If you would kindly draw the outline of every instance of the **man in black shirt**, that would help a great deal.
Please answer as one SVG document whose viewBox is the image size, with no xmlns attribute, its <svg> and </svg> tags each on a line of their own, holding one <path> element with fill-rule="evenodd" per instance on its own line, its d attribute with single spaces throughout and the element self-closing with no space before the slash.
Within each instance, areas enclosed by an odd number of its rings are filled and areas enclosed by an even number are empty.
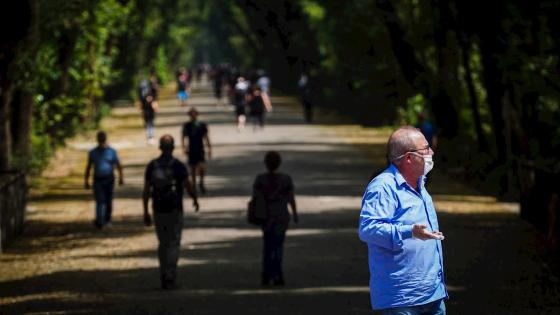
<svg viewBox="0 0 560 315">
<path fill-rule="evenodd" d="M 197 120 L 198 112 L 195 108 L 191 108 L 188 113 L 191 120 L 183 125 L 181 144 L 188 158 L 188 163 L 191 169 L 191 173 L 193 185 L 196 187 L 196 175 L 198 174 L 200 178 L 199 186 L 201 193 L 207 193 L 204 184 L 204 178 L 206 170 L 206 165 L 205 161 L 206 159 L 205 144 L 206 146 L 209 160 L 211 157 L 211 146 L 208 134 L 209 133 L 207 125 L 203 122 Z M 185 139 L 189 140 L 187 145 Z"/>
<path fill-rule="evenodd" d="M 150 226 L 152 220 L 148 210 L 148 204 L 151 197 L 155 223 L 156 232 L 159 243 L 158 256 L 160 265 L 161 283 L 163 289 L 174 289 L 180 248 L 181 235 L 183 224 L 183 208 L 182 201 L 184 188 L 193 199 L 193 206 L 197 212 L 199 207 L 196 193 L 190 180 L 187 169 L 183 163 L 173 157 L 174 141 L 171 135 L 163 135 L 160 140 L 161 156 L 148 164 L 145 175 L 145 182 L 143 194 L 144 221 L 146 226 Z"/>
</svg>

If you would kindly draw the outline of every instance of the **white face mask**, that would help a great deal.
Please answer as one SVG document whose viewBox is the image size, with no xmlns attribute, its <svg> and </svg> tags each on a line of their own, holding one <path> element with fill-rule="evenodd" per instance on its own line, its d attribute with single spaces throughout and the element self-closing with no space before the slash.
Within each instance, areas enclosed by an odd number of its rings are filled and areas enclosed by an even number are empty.
<svg viewBox="0 0 560 315">
<path fill-rule="evenodd" d="M 434 166 L 434 162 L 432 156 L 433 155 L 421 155 L 415 152 L 412 152 L 412 154 L 416 155 L 423 158 L 424 162 L 424 169 L 423 174 L 424 176 L 428 174 L 433 168 Z"/>
</svg>

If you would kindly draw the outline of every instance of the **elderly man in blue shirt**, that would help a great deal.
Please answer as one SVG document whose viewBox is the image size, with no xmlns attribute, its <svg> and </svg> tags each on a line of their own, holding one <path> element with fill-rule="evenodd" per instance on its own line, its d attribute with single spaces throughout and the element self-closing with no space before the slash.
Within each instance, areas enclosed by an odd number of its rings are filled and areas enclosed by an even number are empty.
<svg viewBox="0 0 560 315">
<path fill-rule="evenodd" d="M 448 298 L 444 280 L 442 247 L 441 242 L 444 238 L 439 228 L 436 212 L 431 198 L 424 186 L 425 177 L 434 165 L 432 158 L 434 153 L 423 135 L 418 129 L 409 126 L 399 128 L 390 137 L 388 143 L 388 153 L 389 167 L 369 183 L 363 197 L 359 225 L 359 238 L 368 245 L 370 277 L 370 292 L 372 308 L 384 314 L 400 314 L 404 315 L 425 314 L 445 314 L 444 300 Z"/>
</svg>

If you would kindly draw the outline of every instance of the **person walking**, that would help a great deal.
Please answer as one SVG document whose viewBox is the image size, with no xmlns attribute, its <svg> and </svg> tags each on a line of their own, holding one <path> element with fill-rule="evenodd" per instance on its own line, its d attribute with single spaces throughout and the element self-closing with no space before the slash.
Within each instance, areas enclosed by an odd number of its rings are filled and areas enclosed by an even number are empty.
<svg viewBox="0 0 560 315">
<path fill-rule="evenodd" d="M 236 117 L 237 127 L 238 131 L 242 131 L 244 129 L 246 120 L 246 108 L 245 110 L 247 99 L 247 95 L 249 87 L 249 83 L 244 77 L 240 76 L 237 80 L 237 82 L 234 87 L 235 91 L 234 101 Z"/>
<path fill-rule="evenodd" d="M 267 76 L 265 71 L 261 69 L 257 72 L 258 78 L 257 83 L 263 93 L 265 93 L 268 95 L 270 95 L 270 86 L 271 82 L 269 77 Z"/>
<path fill-rule="evenodd" d="M 157 79 L 153 74 L 149 80 L 144 77 L 140 80 L 139 89 L 139 96 L 141 104 L 142 115 L 144 120 L 145 131 L 148 144 L 154 144 L 154 125 L 155 115 L 158 108 L 158 101 L 157 103 L 158 88 Z"/>
<path fill-rule="evenodd" d="M 258 85 L 253 85 L 251 91 L 248 95 L 249 114 L 249 118 L 253 123 L 253 130 L 257 130 L 259 127 L 263 130 L 265 123 L 265 112 L 272 112 L 272 106 L 269 98 L 267 93 L 263 92 Z"/>
<path fill-rule="evenodd" d="M 196 181 L 197 174 L 200 178 L 199 185 L 200 192 L 204 194 L 207 192 L 204 183 L 204 178 L 206 171 L 206 152 L 209 160 L 211 157 L 211 145 L 209 137 L 209 132 L 207 124 L 198 120 L 198 110 L 194 107 L 190 109 L 188 113 L 190 120 L 183 125 L 181 142 L 183 150 L 187 156 L 189 165 L 191 170 L 192 181 L 195 188 L 196 188 L 197 179 Z M 185 140 L 189 141 L 187 144 Z"/>
<path fill-rule="evenodd" d="M 85 189 L 90 189 L 89 179 L 92 166 L 94 170 L 93 179 L 93 192 L 96 204 L 94 225 L 98 228 L 101 229 L 111 223 L 112 217 L 112 204 L 114 184 L 115 179 L 114 174 L 115 167 L 118 171 L 119 179 L 119 185 L 124 185 L 123 171 L 116 151 L 107 144 L 107 134 L 103 131 L 98 131 L 97 136 L 98 145 L 88 153 L 88 160 L 85 172 Z"/>
<path fill-rule="evenodd" d="M 298 85 L 300 92 L 300 94 L 304 111 L 304 118 L 307 123 L 311 123 L 313 119 L 313 107 L 311 94 L 311 84 L 308 75 L 304 73 L 302 73 L 298 81 Z"/>
<path fill-rule="evenodd" d="M 212 73 L 211 78 L 212 79 L 214 95 L 216 99 L 216 103 L 219 107 L 222 103 L 222 94 L 223 88 L 224 70 L 222 65 L 217 65 L 219 66 L 215 66 L 211 73 Z"/>
<path fill-rule="evenodd" d="M 287 229 L 290 221 L 290 215 L 288 209 L 289 204 L 292 211 L 294 223 L 299 223 L 294 192 L 294 186 L 291 178 L 289 175 L 278 172 L 278 169 L 281 164 L 281 157 L 279 153 L 274 151 L 270 151 L 265 154 L 264 163 L 268 172 L 257 175 L 253 185 L 253 198 L 263 200 L 266 208 L 266 217 L 265 221 L 261 227 L 263 234 L 263 249 L 261 283 L 263 285 L 267 285 L 271 282 L 276 285 L 284 285 L 285 283 L 282 266 L 283 252 L 283 246 Z"/>
<path fill-rule="evenodd" d="M 183 163 L 173 157 L 174 140 L 171 135 L 166 134 L 161 137 L 159 147 L 161 151 L 160 157 L 151 161 L 147 166 L 145 173 L 145 181 L 143 195 L 144 224 L 149 227 L 153 222 L 148 210 L 148 201 L 152 198 L 152 206 L 155 222 L 155 229 L 159 243 L 158 248 L 158 254 L 160 269 L 161 289 L 177 289 L 176 280 L 181 238 L 183 223 L 183 188 L 187 191 L 192 198 L 195 211 L 198 211 L 199 207 L 197 196 L 189 177 L 187 169 Z"/>
<path fill-rule="evenodd" d="M 177 97 L 179 101 L 179 105 L 181 106 L 185 106 L 187 105 L 187 101 L 189 97 L 189 86 L 188 73 L 186 69 L 181 69 L 178 74 L 177 77 L 176 81 L 177 85 Z"/>
<path fill-rule="evenodd" d="M 439 231 L 438 220 L 432 199 L 424 187 L 424 179 L 433 166 L 433 152 L 425 138 L 419 130 L 410 126 L 404 126 L 393 132 L 388 141 L 388 155 L 390 166 L 368 184 L 362 200 L 362 207 L 359 220 L 359 238 L 368 245 L 370 276 L 370 294 L 372 308 L 385 315 L 394 314 L 414 314 L 441 315 L 446 313 L 444 300 L 448 298 L 445 284 L 442 245 L 443 233 Z"/>
</svg>

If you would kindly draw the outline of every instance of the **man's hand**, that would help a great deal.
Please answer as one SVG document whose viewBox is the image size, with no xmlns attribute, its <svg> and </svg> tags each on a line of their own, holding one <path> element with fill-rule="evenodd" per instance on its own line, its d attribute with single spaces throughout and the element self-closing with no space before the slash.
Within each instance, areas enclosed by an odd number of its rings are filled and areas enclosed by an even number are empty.
<svg viewBox="0 0 560 315">
<path fill-rule="evenodd" d="M 197 212 L 199 211 L 199 205 L 198 200 L 194 200 L 193 202 L 193 206 L 196 213 Z"/>
<path fill-rule="evenodd" d="M 86 181 L 84 185 L 85 190 L 86 189 L 90 189 L 90 187 L 89 182 Z"/>
<path fill-rule="evenodd" d="M 438 231 L 430 231 L 426 230 L 427 226 L 422 224 L 414 224 L 413 227 L 412 231 L 413 237 L 422 240 L 428 240 L 432 239 L 439 240 L 443 240 L 444 238 L 443 233 L 442 233 Z"/>
<path fill-rule="evenodd" d="M 145 226 L 151 226 L 152 222 L 152 221 L 151 217 L 149 213 L 144 213 L 144 222 Z"/>
<path fill-rule="evenodd" d="M 213 159 L 212 158 L 212 152 L 209 148 L 207 155 L 209 160 Z"/>
</svg>

